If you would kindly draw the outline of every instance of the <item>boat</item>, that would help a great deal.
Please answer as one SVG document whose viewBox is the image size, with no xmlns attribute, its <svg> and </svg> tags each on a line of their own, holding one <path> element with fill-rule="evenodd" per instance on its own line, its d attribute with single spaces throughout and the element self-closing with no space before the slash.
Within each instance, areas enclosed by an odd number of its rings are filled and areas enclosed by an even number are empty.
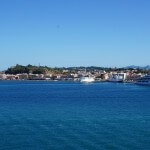
<svg viewBox="0 0 150 150">
<path fill-rule="evenodd" d="M 96 80 L 92 77 L 82 77 L 80 80 L 80 82 L 85 82 L 89 83 L 90 82 L 94 82 Z"/>
<path fill-rule="evenodd" d="M 84 76 L 80 78 L 80 82 L 86 82 L 87 83 L 96 81 L 95 80 L 95 78 L 90 75 L 87 75 L 87 72 L 85 67 L 85 69 Z"/>
<path fill-rule="evenodd" d="M 138 79 L 136 83 L 136 84 L 143 85 L 149 85 L 150 87 L 150 74 L 146 75 L 145 76 Z"/>
<path fill-rule="evenodd" d="M 126 74 L 124 73 L 115 73 L 111 75 L 108 79 L 109 82 L 124 82 L 126 77 Z"/>
</svg>

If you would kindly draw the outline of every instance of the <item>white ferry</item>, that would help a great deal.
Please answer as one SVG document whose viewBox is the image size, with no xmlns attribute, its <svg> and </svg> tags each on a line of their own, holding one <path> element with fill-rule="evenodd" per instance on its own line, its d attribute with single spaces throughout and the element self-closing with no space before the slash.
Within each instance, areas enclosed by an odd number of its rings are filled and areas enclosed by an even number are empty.
<svg viewBox="0 0 150 150">
<path fill-rule="evenodd" d="M 139 78 L 141 79 L 137 80 L 136 84 L 143 85 L 149 85 L 150 87 L 150 74 L 148 75 L 144 75 L 146 76 Z"/>
<path fill-rule="evenodd" d="M 92 77 L 83 77 L 79 80 L 82 82 L 94 82 L 96 80 Z"/>
<path fill-rule="evenodd" d="M 113 73 L 108 79 L 109 82 L 124 82 L 125 78 L 126 78 L 126 74 L 124 73 Z"/>
</svg>

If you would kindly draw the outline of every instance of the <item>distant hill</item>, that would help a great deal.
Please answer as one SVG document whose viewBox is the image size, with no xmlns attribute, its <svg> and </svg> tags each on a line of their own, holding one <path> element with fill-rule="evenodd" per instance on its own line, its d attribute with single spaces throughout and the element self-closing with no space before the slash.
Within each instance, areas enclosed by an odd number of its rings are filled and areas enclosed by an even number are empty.
<svg viewBox="0 0 150 150">
<path fill-rule="evenodd" d="M 138 69 L 138 68 L 141 69 L 150 69 L 150 65 L 144 66 L 145 67 L 132 65 L 130 66 L 124 67 L 127 69 L 133 68 Z"/>
<path fill-rule="evenodd" d="M 144 69 L 150 69 L 150 65 L 148 65 L 144 67 L 146 68 Z"/>
</svg>

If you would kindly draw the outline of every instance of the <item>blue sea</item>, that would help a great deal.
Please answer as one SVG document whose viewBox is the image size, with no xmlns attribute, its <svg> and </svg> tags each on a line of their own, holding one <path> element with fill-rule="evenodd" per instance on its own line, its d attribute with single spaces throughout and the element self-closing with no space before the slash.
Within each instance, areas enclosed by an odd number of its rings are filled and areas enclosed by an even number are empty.
<svg viewBox="0 0 150 150">
<path fill-rule="evenodd" d="M 102 82 L 86 84 L 75 82 L 57 82 L 35 81 L 0 81 L 0 150 L 150 150 L 150 87 L 144 86 L 140 86 L 130 83 L 126 84 L 122 83 L 108 83 Z"/>
</svg>

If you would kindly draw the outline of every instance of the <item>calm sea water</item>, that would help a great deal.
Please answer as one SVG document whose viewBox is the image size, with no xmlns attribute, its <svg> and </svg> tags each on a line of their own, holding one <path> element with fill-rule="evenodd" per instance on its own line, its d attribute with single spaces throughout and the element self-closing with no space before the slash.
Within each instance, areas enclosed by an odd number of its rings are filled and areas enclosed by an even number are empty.
<svg viewBox="0 0 150 150">
<path fill-rule="evenodd" d="M 98 83 L 84 84 L 73 82 L 55 82 L 33 81 L 0 81 L 0 150 L 139 150 L 150 150 L 150 87 L 140 86 L 132 84 L 110 83 Z"/>
</svg>

